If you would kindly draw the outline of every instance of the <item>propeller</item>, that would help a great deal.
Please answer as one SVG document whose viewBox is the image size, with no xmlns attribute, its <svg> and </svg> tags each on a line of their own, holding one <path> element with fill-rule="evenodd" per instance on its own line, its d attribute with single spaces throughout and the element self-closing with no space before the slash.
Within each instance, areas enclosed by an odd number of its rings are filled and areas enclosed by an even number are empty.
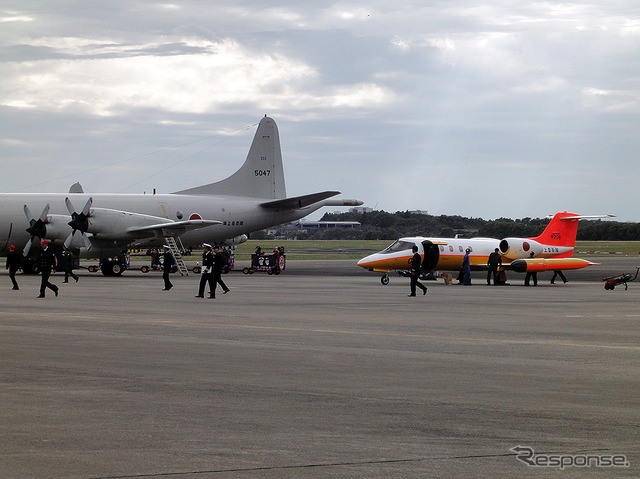
<svg viewBox="0 0 640 479">
<path fill-rule="evenodd" d="M 28 254 L 34 238 L 38 237 L 42 239 L 46 237 L 46 222 L 50 207 L 48 203 L 43 210 L 39 218 L 36 221 L 27 205 L 24 205 L 24 211 L 30 225 L 26 231 L 31 234 L 31 238 L 28 241 L 23 251 L 25 258 Z"/>
<path fill-rule="evenodd" d="M 80 213 L 76 212 L 75 208 L 68 197 L 64 199 L 68 210 L 71 215 L 72 219 L 68 224 L 72 229 L 72 231 L 65 241 L 64 245 L 68 248 L 72 241 L 74 235 L 76 231 L 80 231 L 86 248 L 91 249 L 91 243 L 87 233 L 89 226 L 88 218 L 90 217 L 90 209 L 92 205 L 92 197 L 89 198 Z"/>
</svg>

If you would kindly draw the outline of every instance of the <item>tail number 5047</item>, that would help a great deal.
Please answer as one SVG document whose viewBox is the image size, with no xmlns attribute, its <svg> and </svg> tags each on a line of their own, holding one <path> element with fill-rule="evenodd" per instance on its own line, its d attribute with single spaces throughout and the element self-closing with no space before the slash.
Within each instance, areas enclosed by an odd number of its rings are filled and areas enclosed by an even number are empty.
<svg viewBox="0 0 640 479">
<path fill-rule="evenodd" d="M 269 170 L 260 170 L 256 169 L 255 171 L 254 169 L 255 176 L 260 177 L 264 176 L 265 177 L 271 176 L 270 175 L 271 171 Z"/>
</svg>

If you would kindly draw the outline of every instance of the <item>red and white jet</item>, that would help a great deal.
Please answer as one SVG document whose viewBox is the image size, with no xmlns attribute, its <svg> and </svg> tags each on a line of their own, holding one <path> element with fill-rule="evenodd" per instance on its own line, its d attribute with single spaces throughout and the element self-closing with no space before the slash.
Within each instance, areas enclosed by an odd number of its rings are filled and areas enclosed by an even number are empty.
<svg viewBox="0 0 640 479">
<path fill-rule="evenodd" d="M 368 270 L 384 273 L 381 279 L 382 284 L 388 284 L 390 270 L 403 274 L 409 270 L 413 254 L 412 249 L 414 245 L 418 247 L 418 252 L 422 258 L 422 272 L 445 271 L 461 271 L 466 248 L 470 250 L 469 257 L 472 270 L 487 270 L 488 256 L 498 248 L 502 258 L 502 269 L 521 273 L 579 269 L 595 264 L 586 260 L 572 257 L 574 250 L 579 219 L 611 217 L 614 215 L 594 216 L 583 216 L 566 212 L 560 212 L 555 215 L 542 233 L 535 238 L 506 238 L 502 239 L 484 238 L 450 238 L 404 237 L 399 239 L 383 251 L 369 255 L 358 261 L 357 265 Z"/>
</svg>

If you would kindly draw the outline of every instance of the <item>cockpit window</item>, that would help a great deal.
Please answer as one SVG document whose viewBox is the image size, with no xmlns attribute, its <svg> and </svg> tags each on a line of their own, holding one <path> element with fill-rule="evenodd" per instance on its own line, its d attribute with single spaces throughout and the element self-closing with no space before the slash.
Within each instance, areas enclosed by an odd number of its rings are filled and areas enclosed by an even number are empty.
<svg viewBox="0 0 640 479">
<path fill-rule="evenodd" d="M 411 250 L 414 245 L 415 244 L 410 242 L 398 240 L 381 252 L 383 254 L 389 254 L 401 251 Z"/>
</svg>

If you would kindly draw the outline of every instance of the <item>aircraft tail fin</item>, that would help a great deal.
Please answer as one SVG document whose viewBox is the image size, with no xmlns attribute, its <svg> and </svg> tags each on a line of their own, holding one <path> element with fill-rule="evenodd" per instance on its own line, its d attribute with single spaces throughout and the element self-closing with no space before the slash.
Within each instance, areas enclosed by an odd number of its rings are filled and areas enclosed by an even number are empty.
<svg viewBox="0 0 640 479">
<path fill-rule="evenodd" d="M 236 172 L 226 179 L 213 183 L 177 192 L 175 194 L 204 195 L 226 195 L 244 197 L 271 199 L 286 198 L 286 192 L 278 128 L 274 120 L 264 115 L 259 124 L 245 162 Z"/>
<path fill-rule="evenodd" d="M 565 212 L 556 213 L 542 233 L 538 237 L 530 238 L 544 245 L 563 247 L 574 247 L 577 235 L 578 221 L 583 217 L 576 214 Z M 572 252 L 567 255 L 572 255 Z"/>
</svg>

